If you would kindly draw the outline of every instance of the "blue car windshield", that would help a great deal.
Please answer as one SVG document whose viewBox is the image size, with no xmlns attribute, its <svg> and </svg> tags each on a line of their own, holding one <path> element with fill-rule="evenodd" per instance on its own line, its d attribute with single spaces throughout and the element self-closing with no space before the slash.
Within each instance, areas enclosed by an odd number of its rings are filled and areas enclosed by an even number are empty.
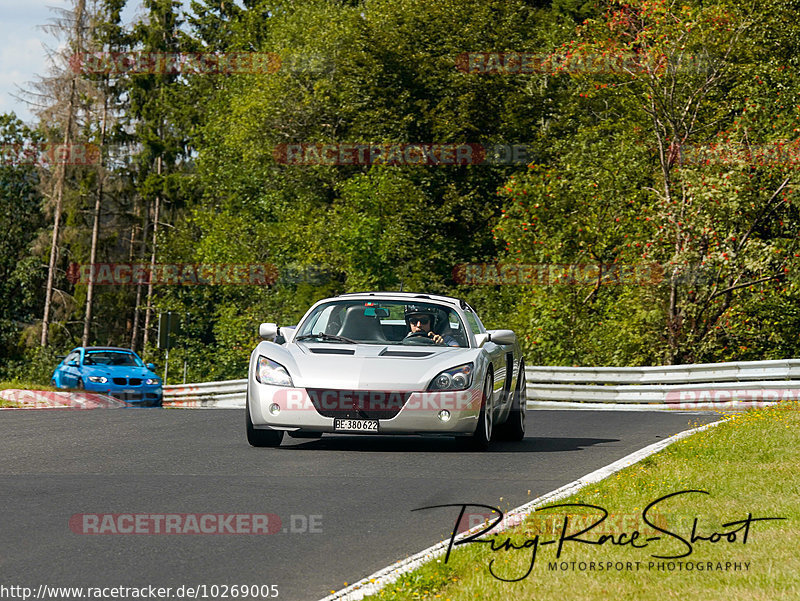
<svg viewBox="0 0 800 601">
<path fill-rule="evenodd" d="M 144 365 L 137 355 L 129 352 L 115 351 L 93 351 L 86 353 L 84 360 L 84 365 L 99 365 L 122 366 L 134 366 L 143 367 Z"/>
</svg>

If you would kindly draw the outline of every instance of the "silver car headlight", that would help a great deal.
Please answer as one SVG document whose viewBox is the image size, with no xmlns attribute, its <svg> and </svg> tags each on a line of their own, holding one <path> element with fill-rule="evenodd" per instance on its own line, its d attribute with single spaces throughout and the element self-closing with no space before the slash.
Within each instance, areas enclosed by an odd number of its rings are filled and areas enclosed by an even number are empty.
<svg viewBox="0 0 800 601">
<path fill-rule="evenodd" d="M 90 376 L 89 375 L 88 380 L 93 383 L 100 383 L 102 384 L 107 382 L 108 380 L 106 377 L 102 376 Z"/>
<path fill-rule="evenodd" d="M 148 385 L 155 385 L 160 384 L 160 382 L 158 378 L 149 378 L 145 380 L 145 384 Z"/>
<path fill-rule="evenodd" d="M 267 384 L 277 386 L 293 387 L 293 382 L 287 370 L 281 365 L 263 356 L 259 356 L 257 363 L 256 376 L 257 381 L 262 384 Z"/>
<path fill-rule="evenodd" d="M 437 375 L 429 385 L 428 390 L 436 391 L 443 390 L 462 390 L 470 387 L 472 383 L 472 376 L 474 369 L 473 363 L 468 363 L 444 371 Z"/>
</svg>

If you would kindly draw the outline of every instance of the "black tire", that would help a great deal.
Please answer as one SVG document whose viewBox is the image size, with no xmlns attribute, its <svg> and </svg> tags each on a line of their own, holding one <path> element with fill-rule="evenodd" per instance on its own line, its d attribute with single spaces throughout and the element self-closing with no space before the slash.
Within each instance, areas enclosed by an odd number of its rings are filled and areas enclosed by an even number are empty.
<svg viewBox="0 0 800 601">
<path fill-rule="evenodd" d="M 52 378 L 50 382 L 50 386 L 54 388 L 58 388 L 58 387 L 54 378 Z"/>
<path fill-rule="evenodd" d="M 503 424 L 498 426 L 496 430 L 498 439 L 510 441 L 519 441 L 525 438 L 525 426 L 526 413 L 527 395 L 524 366 L 524 361 L 520 362 L 517 384 L 513 393 L 512 404 L 507 420 Z"/>
<path fill-rule="evenodd" d="M 280 445 L 283 437 L 283 431 L 277 430 L 258 430 L 254 428 L 250 415 L 249 406 L 247 406 L 245 411 L 246 415 L 246 430 L 248 443 L 252 446 L 257 447 L 276 447 Z"/>
<path fill-rule="evenodd" d="M 475 432 L 469 437 L 465 438 L 459 441 L 469 450 L 482 451 L 488 450 L 494 432 L 493 415 L 493 404 L 492 400 L 493 380 L 492 374 L 488 373 L 484 381 L 481 408 Z"/>
<path fill-rule="evenodd" d="M 82 378 L 77 379 L 76 388 L 78 390 L 85 390 L 84 382 L 83 382 Z"/>
</svg>

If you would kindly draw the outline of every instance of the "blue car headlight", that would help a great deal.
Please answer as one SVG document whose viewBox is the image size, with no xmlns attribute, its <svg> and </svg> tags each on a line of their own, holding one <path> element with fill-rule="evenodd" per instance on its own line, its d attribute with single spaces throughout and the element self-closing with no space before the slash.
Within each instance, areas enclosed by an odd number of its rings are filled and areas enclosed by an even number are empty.
<svg viewBox="0 0 800 601">
<path fill-rule="evenodd" d="M 148 385 L 156 385 L 160 384 L 160 380 L 157 378 L 149 378 L 145 380 L 145 384 Z"/>
<path fill-rule="evenodd" d="M 107 382 L 108 380 L 106 377 L 102 376 L 90 376 L 89 375 L 88 380 L 93 383 L 98 383 L 103 384 Z"/>
<path fill-rule="evenodd" d="M 429 385 L 428 390 L 434 391 L 447 390 L 461 390 L 469 388 L 472 385 L 473 363 L 468 363 L 444 371 L 437 375 Z"/>
<path fill-rule="evenodd" d="M 260 355 L 257 362 L 256 377 L 257 381 L 262 384 L 267 384 L 277 386 L 293 387 L 293 382 L 287 370 L 280 364 Z"/>
</svg>

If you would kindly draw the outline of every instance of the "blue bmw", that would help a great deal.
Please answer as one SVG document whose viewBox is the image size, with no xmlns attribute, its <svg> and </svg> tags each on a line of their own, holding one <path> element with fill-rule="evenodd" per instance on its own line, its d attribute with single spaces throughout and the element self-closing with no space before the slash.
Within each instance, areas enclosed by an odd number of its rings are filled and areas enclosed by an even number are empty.
<svg viewBox="0 0 800 601">
<path fill-rule="evenodd" d="M 138 406 L 161 406 L 163 397 L 161 380 L 154 371 L 156 366 L 151 363 L 145 364 L 137 354 L 129 349 L 114 347 L 77 347 L 70 352 L 55 369 L 51 379 L 51 386 L 58 388 L 76 389 L 105 394 Z"/>
</svg>

